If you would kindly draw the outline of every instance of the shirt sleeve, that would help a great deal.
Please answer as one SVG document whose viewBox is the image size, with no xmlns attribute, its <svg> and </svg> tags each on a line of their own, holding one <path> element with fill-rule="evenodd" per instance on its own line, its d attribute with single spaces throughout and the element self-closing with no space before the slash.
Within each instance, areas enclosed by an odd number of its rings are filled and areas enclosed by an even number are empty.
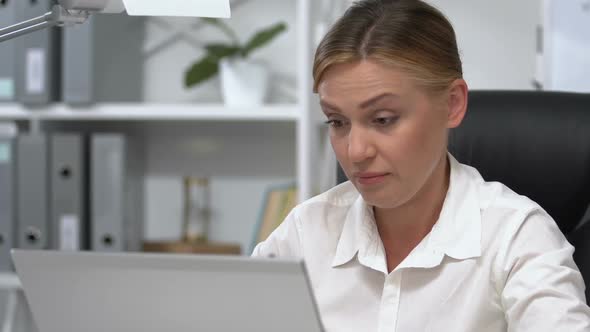
<svg viewBox="0 0 590 332">
<path fill-rule="evenodd" d="M 297 208 L 294 208 L 280 225 L 270 234 L 266 240 L 258 244 L 253 250 L 252 257 L 295 257 L 299 258 L 302 257 L 301 243 L 300 238 L 300 224 L 297 217 Z"/>
<path fill-rule="evenodd" d="M 573 259 L 574 248 L 568 242 L 551 217 L 539 209 L 528 213 L 524 219 L 509 231 L 509 236 L 503 251 L 500 268 L 503 284 L 501 291 L 501 297 L 509 332 L 549 331 L 590 332 L 590 308 L 586 305 L 584 292 L 585 288 L 583 279 Z"/>
</svg>

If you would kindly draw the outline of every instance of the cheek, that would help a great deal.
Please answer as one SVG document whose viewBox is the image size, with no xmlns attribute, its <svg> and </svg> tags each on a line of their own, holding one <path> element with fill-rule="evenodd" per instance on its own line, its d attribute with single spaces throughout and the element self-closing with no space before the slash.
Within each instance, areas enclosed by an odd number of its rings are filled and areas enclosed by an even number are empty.
<svg viewBox="0 0 590 332">
<path fill-rule="evenodd" d="M 420 153 L 424 149 L 425 139 L 428 139 L 424 133 L 424 128 L 419 124 L 412 120 L 408 120 L 395 130 L 393 134 L 388 137 L 383 137 L 380 141 L 380 146 L 381 154 L 391 161 L 402 164 L 406 164 L 406 167 L 412 168 L 413 162 Z"/>
<path fill-rule="evenodd" d="M 347 153 L 347 149 L 345 140 L 341 137 L 339 137 L 333 134 L 330 134 L 330 140 L 332 148 L 339 162 L 344 163 L 344 158 L 346 157 Z"/>
<path fill-rule="evenodd" d="M 411 183 L 415 181 L 421 182 L 423 177 L 431 171 L 432 165 L 436 164 L 439 159 L 441 154 L 445 151 L 444 129 L 436 120 L 432 119 L 422 118 L 407 122 L 395 139 L 390 139 L 388 144 L 383 146 L 390 163 L 394 163 L 403 178 Z"/>
<path fill-rule="evenodd" d="M 445 123 L 433 115 L 431 111 L 424 111 L 413 120 L 409 122 L 406 135 L 406 144 L 404 144 L 405 150 L 404 152 L 409 155 L 420 155 L 426 159 L 432 158 L 434 154 L 444 148 L 446 141 L 445 136 L 446 130 Z"/>
</svg>

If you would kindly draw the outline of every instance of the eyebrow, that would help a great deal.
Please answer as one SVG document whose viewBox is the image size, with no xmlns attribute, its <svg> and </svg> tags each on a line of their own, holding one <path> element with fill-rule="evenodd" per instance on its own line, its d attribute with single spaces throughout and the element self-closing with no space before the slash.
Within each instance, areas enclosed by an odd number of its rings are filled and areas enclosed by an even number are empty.
<svg viewBox="0 0 590 332">
<path fill-rule="evenodd" d="M 367 108 L 380 101 L 383 99 L 390 98 L 396 98 L 400 96 L 392 93 L 384 93 L 379 95 L 378 95 L 369 99 L 365 101 L 360 104 L 359 105 L 360 108 Z"/>
<path fill-rule="evenodd" d="M 337 107 L 325 101 L 321 100 L 320 103 L 320 105 L 322 109 L 323 112 L 325 108 L 336 111 L 337 112 L 341 113 L 341 110 Z"/>
<path fill-rule="evenodd" d="M 369 99 L 359 104 L 359 107 L 365 109 L 382 100 L 382 99 L 391 98 L 397 98 L 400 96 L 392 93 L 382 93 L 382 94 L 372 97 Z M 338 107 L 327 102 L 323 100 L 320 101 L 320 105 L 322 108 L 327 108 L 341 113 L 341 111 Z"/>
</svg>

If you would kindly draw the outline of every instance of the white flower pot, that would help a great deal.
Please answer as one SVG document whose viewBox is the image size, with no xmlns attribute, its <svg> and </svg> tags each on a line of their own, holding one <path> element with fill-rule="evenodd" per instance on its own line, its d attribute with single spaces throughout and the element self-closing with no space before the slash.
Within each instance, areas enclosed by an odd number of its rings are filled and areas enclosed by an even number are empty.
<svg viewBox="0 0 590 332">
<path fill-rule="evenodd" d="M 253 106 L 264 104 L 268 88 L 269 74 L 268 67 L 261 63 L 239 58 L 223 58 L 220 63 L 221 88 L 224 101 L 227 106 L 238 107 Z"/>
</svg>

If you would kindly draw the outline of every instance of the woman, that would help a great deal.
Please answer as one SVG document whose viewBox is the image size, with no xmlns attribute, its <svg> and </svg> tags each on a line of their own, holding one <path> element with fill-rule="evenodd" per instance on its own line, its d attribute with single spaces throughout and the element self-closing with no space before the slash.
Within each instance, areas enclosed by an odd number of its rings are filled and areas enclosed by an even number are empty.
<svg viewBox="0 0 590 332">
<path fill-rule="evenodd" d="M 324 326 L 329 331 L 476 331 L 480 332 L 519 331 L 590 331 L 590 309 L 585 305 L 583 280 L 572 258 L 573 250 L 549 215 L 531 200 L 516 194 L 502 184 L 485 182 L 475 169 L 459 163 L 447 152 L 448 130 L 460 125 L 467 108 L 467 84 L 462 78 L 462 67 L 452 26 L 439 11 L 419 0 L 364 0 L 354 4 L 330 30 L 317 49 L 314 66 L 315 89 L 330 127 L 331 142 L 338 160 L 350 181 L 297 206 L 275 232 L 255 249 L 254 256 L 303 257 L 307 265 Z"/>
</svg>

